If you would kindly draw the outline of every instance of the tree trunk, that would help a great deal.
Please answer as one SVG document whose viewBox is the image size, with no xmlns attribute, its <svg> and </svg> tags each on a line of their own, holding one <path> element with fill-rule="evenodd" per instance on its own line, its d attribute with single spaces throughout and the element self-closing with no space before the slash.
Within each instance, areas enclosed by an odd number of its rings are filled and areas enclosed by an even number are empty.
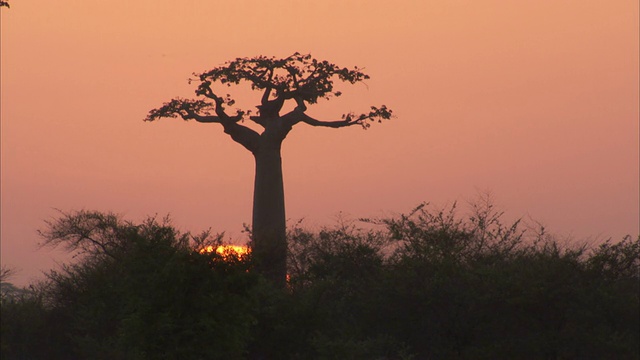
<svg viewBox="0 0 640 360">
<path fill-rule="evenodd" d="M 254 189 L 253 214 L 252 235 L 254 259 L 256 263 L 256 270 L 277 286 L 284 287 L 286 283 L 286 260 L 287 254 L 286 231 L 286 224 L 282 164 L 280 150 L 281 139 L 271 144 L 263 144 L 254 154 L 256 166 Z"/>
</svg>

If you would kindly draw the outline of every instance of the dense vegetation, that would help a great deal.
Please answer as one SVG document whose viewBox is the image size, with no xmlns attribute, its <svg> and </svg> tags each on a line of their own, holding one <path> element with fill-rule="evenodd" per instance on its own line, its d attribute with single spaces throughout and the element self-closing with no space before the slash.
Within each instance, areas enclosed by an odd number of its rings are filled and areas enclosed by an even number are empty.
<svg viewBox="0 0 640 360">
<path fill-rule="evenodd" d="M 206 233 L 195 236 L 180 233 L 166 220 L 149 219 L 138 225 L 113 215 L 86 211 L 62 214 L 40 233 L 49 245 L 61 245 L 78 254 L 77 261 L 49 274 L 47 280 L 20 291 L 3 284 L 2 304 L 1 353 L 3 359 L 457 359 L 639 359 L 639 291 L 640 239 L 627 238 L 593 247 L 563 244 L 539 229 L 523 231 L 519 223 L 505 225 L 490 205 L 476 206 L 469 217 L 458 217 L 454 207 L 440 212 L 424 205 L 407 215 L 363 222 L 364 230 L 344 221 L 333 228 L 310 231 L 299 225 L 289 229 L 288 287 L 283 291 L 254 273 L 250 257 L 199 251 L 207 246 L 221 245 L 223 236 Z"/>
</svg>

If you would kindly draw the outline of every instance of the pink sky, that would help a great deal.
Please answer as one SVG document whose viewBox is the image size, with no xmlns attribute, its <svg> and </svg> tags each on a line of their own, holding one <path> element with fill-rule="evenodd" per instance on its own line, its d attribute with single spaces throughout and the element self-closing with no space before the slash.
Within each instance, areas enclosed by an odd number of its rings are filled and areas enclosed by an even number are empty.
<svg viewBox="0 0 640 360">
<path fill-rule="evenodd" d="M 211 227 L 243 241 L 242 224 L 250 221 L 254 162 L 247 151 L 226 137 L 218 125 L 166 119 L 156 123 L 142 123 L 147 111 L 176 96 L 191 97 L 194 88 L 186 82 L 191 73 L 205 70 L 237 57 L 261 55 L 286 56 L 299 51 L 343 65 L 364 67 L 371 78 L 365 85 L 343 86 L 342 98 L 309 107 L 309 115 L 330 121 L 349 111 L 365 111 L 369 105 L 387 104 L 398 118 L 365 131 L 358 129 L 319 129 L 298 125 L 285 141 L 283 152 L 287 214 L 290 219 L 308 218 L 310 224 L 331 224 L 340 211 L 355 218 L 406 212 L 424 200 L 440 205 L 471 200 L 481 191 L 492 191 L 495 201 L 511 218 L 532 217 L 560 236 L 596 240 L 639 234 L 638 124 L 639 120 L 638 0 L 595 1 L 452 1 L 294 0 L 174 1 L 140 0 L 124 2 L 101 0 L 13 1 L 10 9 L 1 9 L 1 142 L 1 263 L 20 270 L 13 281 L 24 285 L 63 258 L 58 252 L 37 249 L 37 229 L 58 210 L 92 209 L 117 212 L 136 222 L 148 215 L 170 213 L 179 229 L 197 231 Z M 238 104 L 247 109 L 259 103 L 260 94 L 238 91 Z"/>
</svg>

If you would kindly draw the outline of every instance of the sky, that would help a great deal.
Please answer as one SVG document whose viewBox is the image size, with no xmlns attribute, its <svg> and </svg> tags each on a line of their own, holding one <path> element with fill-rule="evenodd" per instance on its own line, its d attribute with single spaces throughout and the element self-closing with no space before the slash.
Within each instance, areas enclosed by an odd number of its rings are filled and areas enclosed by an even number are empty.
<svg viewBox="0 0 640 360">
<path fill-rule="evenodd" d="M 220 125 L 166 119 L 148 124 L 142 121 L 149 110 L 176 96 L 191 97 L 195 88 L 187 82 L 192 73 L 205 71 L 232 59 L 260 55 L 284 57 L 298 51 L 348 67 L 359 66 L 372 77 L 364 84 L 338 86 L 344 96 L 308 107 L 308 114 L 321 120 L 337 120 L 344 112 L 366 112 L 369 106 L 386 104 L 397 117 L 365 131 L 359 128 L 329 129 L 297 125 L 282 145 L 287 217 L 293 221 L 304 218 L 311 225 L 330 225 L 340 216 L 351 218 L 389 216 L 408 212 L 423 201 L 439 206 L 465 204 L 487 191 L 509 219 L 523 218 L 538 222 L 559 237 L 594 242 L 639 235 L 639 29 L 637 0 L 466 0 L 327 0 L 319 1 L 285 0 L 184 1 L 144 0 L 117 2 L 104 0 L 12 1 L 1 12 L 1 264 L 18 270 L 12 281 L 21 286 L 42 277 L 42 273 L 69 258 L 60 251 L 39 248 L 37 230 L 61 211 L 86 210 L 112 211 L 136 222 L 148 216 L 169 214 L 178 229 L 226 231 L 231 240 L 244 242 L 243 224 L 250 223 L 254 165 L 251 154 L 224 135 Z M 235 96 L 239 106 L 248 109 L 258 104 L 261 94 L 244 89 L 218 88 Z"/>
</svg>

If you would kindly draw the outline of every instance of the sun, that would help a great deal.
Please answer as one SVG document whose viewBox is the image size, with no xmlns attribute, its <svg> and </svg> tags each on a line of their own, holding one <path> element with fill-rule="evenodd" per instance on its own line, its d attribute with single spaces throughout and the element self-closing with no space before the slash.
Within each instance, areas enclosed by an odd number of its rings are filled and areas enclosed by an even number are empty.
<svg viewBox="0 0 640 360">
<path fill-rule="evenodd" d="M 224 257 L 228 257 L 228 256 L 232 255 L 240 259 L 244 258 L 249 254 L 250 250 L 247 246 L 233 245 L 220 245 L 216 247 L 210 245 L 205 247 L 199 251 L 201 254 L 214 252 L 214 248 L 216 253 Z"/>
</svg>

